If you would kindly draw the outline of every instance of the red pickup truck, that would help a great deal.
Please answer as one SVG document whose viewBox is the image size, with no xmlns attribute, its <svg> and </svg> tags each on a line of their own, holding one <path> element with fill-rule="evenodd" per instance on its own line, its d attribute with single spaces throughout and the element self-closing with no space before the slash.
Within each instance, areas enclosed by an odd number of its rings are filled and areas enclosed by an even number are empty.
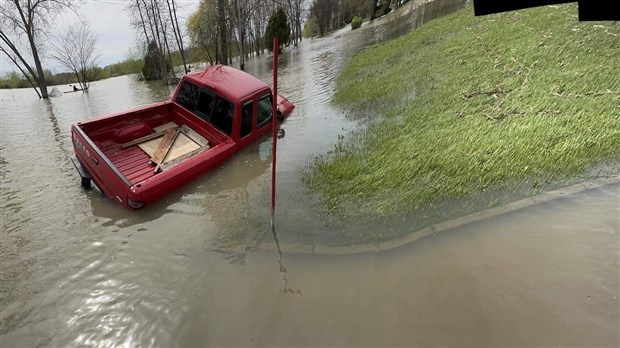
<svg viewBox="0 0 620 348">
<path fill-rule="evenodd" d="M 260 80 L 242 71 L 226 66 L 219 65 L 210 67 L 203 71 L 184 75 L 170 100 L 144 106 L 124 112 L 72 124 L 71 133 L 75 154 L 72 159 L 82 179 L 82 185 L 88 187 L 92 180 L 103 193 L 121 205 L 135 209 L 143 207 L 211 169 L 254 141 L 272 132 L 273 110 L 273 96 L 270 87 Z M 276 96 L 278 123 L 283 122 L 293 111 L 294 105 L 280 95 Z"/>
</svg>

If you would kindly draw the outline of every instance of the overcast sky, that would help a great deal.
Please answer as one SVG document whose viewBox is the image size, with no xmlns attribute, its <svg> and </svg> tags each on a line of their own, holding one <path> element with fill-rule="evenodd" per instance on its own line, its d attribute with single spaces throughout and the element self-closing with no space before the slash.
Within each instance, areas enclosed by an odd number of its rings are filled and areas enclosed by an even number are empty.
<svg viewBox="0 0 620 348">
<path fill-rule="evenodd" d="M 62 33 L 67 27 L 78 22 L 80 18 L 89 22 L 92 30 L 98 35 L 97 51 L 101 56 L 98 63 L 102 67 L 126 59 L 127 53 L 135 44 L 136 33 L 130 28 L 128 15 L 124 10 L 124 4 L 129 0 L 86 0 L 78 10 L 78 15 L 66 10 L 56 19 L 52 33 Z M 189 14 L 197 9 L 199 0 L 177 0 L 179 11 L 178 15 L 182 31 L 185 31 L 185 21 Z M 3 55 L 0 61 L 0 76 L 8 71 L 15 70 L 11 62 Z M 56 73 L 62 72 L 54 62 L 48 60 L 44 60 L 44 67 Z"/>
</svg>

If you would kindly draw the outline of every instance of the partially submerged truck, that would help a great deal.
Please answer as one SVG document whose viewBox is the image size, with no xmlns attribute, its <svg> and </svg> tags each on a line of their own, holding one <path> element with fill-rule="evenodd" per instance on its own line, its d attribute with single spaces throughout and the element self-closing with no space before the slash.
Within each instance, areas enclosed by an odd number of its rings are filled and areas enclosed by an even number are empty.
<svg viewBox="0 0 620 348">
<path fill-rule="evenodd" d="M 281 123 L 292 113 L 295 106 L 282 96 L 275 96 L 269 86 L 260 80 L 244 72 L 227 66 L 216 65 L 199 72 L 183 75 L 170 100 L 139 107 L 128 111 L 75 123 L 70 129 L 75 155 L 72 159 L 80 175 L 83 186 L 88 187 L 93 182 L 106 195 L 121 205 L 133 209 L 138 209 L 162 197 L 171 191 L 205 173 L 249 144 L 272 132 L 274 96 L 277 105 L 276 122 Z"/>
</svg>

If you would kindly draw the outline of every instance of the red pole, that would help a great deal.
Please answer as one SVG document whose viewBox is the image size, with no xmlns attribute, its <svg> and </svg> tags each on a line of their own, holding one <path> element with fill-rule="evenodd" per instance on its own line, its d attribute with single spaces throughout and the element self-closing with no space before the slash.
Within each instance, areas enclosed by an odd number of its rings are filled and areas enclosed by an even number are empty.
<svg viewBox="0 0 620 348">
<path fill-rule="evenodd" d="M 277 79 L 278 57 L 278 51 L 279 45 L 277 36 L 273 41 L 273 99 L 272 134 L 272 177 L 271 200 L 271 227 L 274 228 L 275 219 L 276 189 L 276 160 L 277 138 L 277 95 Z"/>
</svg>

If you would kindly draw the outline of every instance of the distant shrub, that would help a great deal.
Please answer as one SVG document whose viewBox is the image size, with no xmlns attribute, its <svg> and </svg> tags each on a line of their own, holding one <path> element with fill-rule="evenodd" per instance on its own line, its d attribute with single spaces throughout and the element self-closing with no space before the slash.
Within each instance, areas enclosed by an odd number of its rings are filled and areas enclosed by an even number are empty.
<svg viewBox="0 0 620 348">
<path fill-rule="evenodd" d="M 363 20 L 361 17 L 357 16 L 356 16 L 352 19 L 351 24 L 352 30 L 354 30 L 360 28 L 362 24 Z"/>
<path fill-rule="evenodd" d="M 310 38 L 314 36 L 318 35 L 319 29 L 318 31 L 318 26 L 316 18 L 313 17 L 305 23 L 302 33 L 302 34 L 304 38 Z"/>
<path fill-rule="evenodd" d="M 144 65 L 142 69 L 142 74 L 147 81 L 154 80 L 160 80 L 166 78 L 172 69 L 169 62 L 165 59 L 164 55 L 160 49 L 155 41 L 151 41 L 148 45 L 146 57 L 145 55 L 144 60 Z"/>
</svg>

